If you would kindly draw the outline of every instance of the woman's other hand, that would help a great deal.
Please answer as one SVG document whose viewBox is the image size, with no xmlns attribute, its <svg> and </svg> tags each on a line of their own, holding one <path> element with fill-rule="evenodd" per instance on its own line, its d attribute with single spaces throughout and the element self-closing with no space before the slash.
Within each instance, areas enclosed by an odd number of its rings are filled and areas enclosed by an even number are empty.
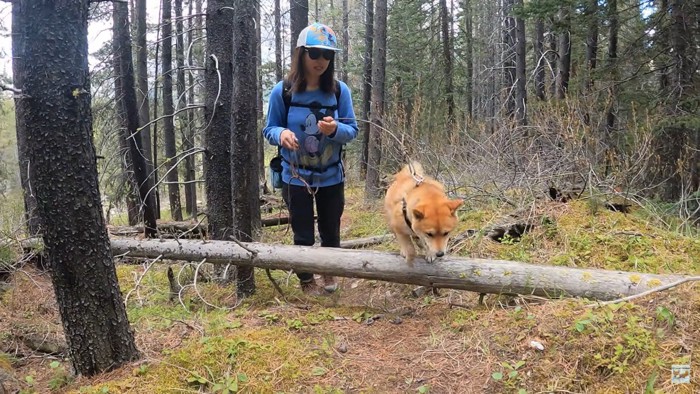
<svg viewBox="0 0 700 394">
<path fill-rule="evenodd" d="M 333 134 L 337 129 L 337 124 L 335 120 L 331 117 L 330 116 L 326 116 L 321 120 L 318 121 L 318 125 L 319 129 L 324 135 L 329 136 Z"/>
<path fill-rule="evenodd" d="M 282 146 L 288 149 L 296 151 L 299 147 L 298 141 L 295 135 L 292 131 L 288 129 L 284 129 L 280 135 L 280 142 Z"/>
</svg>

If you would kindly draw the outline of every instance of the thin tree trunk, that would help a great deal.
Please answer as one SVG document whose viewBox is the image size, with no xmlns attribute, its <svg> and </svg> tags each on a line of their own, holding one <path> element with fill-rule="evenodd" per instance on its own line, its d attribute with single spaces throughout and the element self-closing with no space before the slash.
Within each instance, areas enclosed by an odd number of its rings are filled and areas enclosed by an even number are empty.
<svg viewBox="0 0 700 394">
<path fill-rule="evenodd" d="M 257 36 L 255 32 L 255 8 L 251 7 L 248 0 L 235 0 L 234 5 L 233 34 L 233 88 L 232 111 L 231 156 L 230 167 L 237 169 L 232 174 L 231 182 L 233 207 L 233 236 L 237 239 L 245 242 L 259 239 L 261 227 L 260 223 L 259 180 L 258 167 L 249 165 L 257 159 L 258 146 L 261 142 L 257 126 L 256 107 L 257 87 L 256 60 Z M 237 266 L 237 294 L 239 298 L 250 296 L 255 292 L 254 268 L 250 266 Z"/>
<path fill-rule="evenodd" d="M 158 122 L 153 122 L 152 147 L 152 151 L 154 167 L 153 176 L 155 185 L 156 207 L 157 205 L 156 214 L 159 220 L 161 216 L 161 203 L 159 191 L 160 190 L 159 185 L 160 182 L 158 174 Z M 156 36 L 156 43 L 154 61 L 154 75 L 159 76 L 159 65 L 160 37 L 161 29 L 157 29 Z M 153 96 L 153 119 L 158 119 L 158 106 L 159 78 L 155 78 L 154 83 Z M 162 2 L 159 12 L 159 24 L 162 24 Z"/>
<path fill-rule="evenodd" d="M 535 75 L 535 94 L 538 100 L 542 101 L 546 100 L 545 89 L 545 64 L 546 60 L 544 56 L 544 22 L 541 18 L 537 18 L 535 22 L 534 53 Z"/>
<path fill-rule="evenodd" d="M 186 181 L 192 182 L 191 188 L 185 187 L 185 191 L 190 201 L 193 201 L 192 210 L 189 212 L 192 218 L 196 219 L 198 214 L 197 197 L 196 168 L 196 161 L 194 155 L 190 155 L 185 159 L 186 177 Z M 194 40 L 194 32 L 197 28 L 195 20 L 193 17 L 193 1 L 190 1 L 188 10 L 189 20 L 187 38 L 187 47 L 189 50 L 187 53 L 187 63 L 190 67 L 194 67 L 194 53 L 197 48 L 197 44 Z M 198 118 L 197 113 L 198 109 L 192 109 L 187 112 L 187 126 L 185 129 L 187 133 L 186 141 L 189 143 L 183 147 L 186 150 L 194 149 L 195 143 L 195 131 L 197 128 L 197 122 Z M 187 70 L 188 82 L 186 107 L 195 106 L 195 96 L 196 88 L 194 74 L 195 76 L 195 70 Z"/>
<path fill-rule="evenodd" d="M 281 19 L 280 0 L 274 0 L 274 11 L 273 15 L 274 19 L 275 48 L 275 73 L 276 81 L 282 80 L 283 76 L 282 38 L 281 25 Z"/>
<path fill-rule="evenodd" d="M 562 30 L 559 34 L 558 50 L 559 48 L 558 70 L 556 84 L 556 95 L 557 99 L 562 100 L 566 97 L 570 75 L 571 59 L 571 32 L 570 11 L 566 5 L 560 9 L 559 16 L 559 21 L 562 26 Z"/>
<path fill-rule="evenodd" d="M 345 50 L 342 53 L 341 78 L 344 82 L 348 83 L 348 73 L 350 40 L 349 23 L 349 13 L 348 0 L 342 0 L 342 13 L 343 35 L 343 45 L 345 46 Z"/>
<path fill-rule="evenodd" d="M 503 61 L 504 79 L 503 88 L 506 93 L 505 100 L 506 115 L 512 118 L 515 114 L 516 106 L 515 88 L 516 76 L 516 54 L 515 50 L 516 36 L 516 25 L 515 18 L 513 14 L 514 0 L 503 0 L 503 14 L 505 18 L 503 36 Z"/>
<path fill-rule="evenodd" d="M 379 198 L 381 193 L 380 182 L 380 172 L 382 141 L 381 137 L 383 124 L 386 62 L 387 24 L 387 0 L 377 0 L 375 4 L 374 29 L 372 80 L 372 91 L 371 100 L 372 104 L 371 117 L 371 123 L 368 153 L 367 173 L 365 187 L 365 199 L 370 202 Z"/>
<path fill-rule="evenodd" d="M 27 230 L 29 236 L 38 236 L 41 232 L 40 220 L 38 214 L 36 197 L 28 175 L 32 163 L 29 160 L 27 143 L 28 133 L 25 123 L 25 110 L 28 97 L 22 94 L 14 95 L 17 145 L 17 152 L 20 180 L 22 188 Z M 27 16 L 26 12 L 22 12 L 20 2 L 14 2 L 12 9 L 12 46 L 13 68 L 13 83 L 16 88 L 22 89 L 24 78 L 23 74 L 25 54 L 24 49 L 26 42 L 26 34 Z"/>
<path fill-rule="evenodd" d="M 599 23 L 598 16 L 598 5 L 597 0 L 587 0 L 585 6 L 584 15 L 587 19 L 588 29 L 586 41 L 585 64 L 586 65 L 585 74 L 583 80 L 583 87 L 582 91 L 587 93 L 593 88 L 593 78 L 592 74 L 596 67 L 597 63 L 598 35 L 598 27 Z"/>
<path fill-rule="evenodd" d="M 174 0 L 176 40 L 176 51 L 177 81 L 176 85 L 177 99 L 177 109 L 188 107 L 187 99 L 188 92 L 186 87 L 185 72 L 185 53 L 184 26 L 182 0 Z M 195 181 L 196 177 L 194 165 L 194 155 L 188 155 L 184 161 L 184 171 L 185 211 L 189 217 L 196 217 L 196 185 Z M 191 110 L 184 112 L 179 112 L 176 118 L 182 141 L 182 149 L 184 153 L 194 148 L 193 133 L 191 119 Z"/>
<path fill-rule="evenodd" d="M 454 99 L 453 76 L 453 64 L 452 53 L 454 52 L 451 43 L 451 32 L 450 25 L 452 17 L 448 11 L 446 0 L 440 0 L 440 13 L 441 27 L 442 43 L 444 67 L 445 88 L 444 93 L 446 97 L 447 114 L 448 118 L 447 121 L 450 125 L 454 120 Z"/>
<path fill-rule="evenodd" d="M 297 39 L 302 30 L 308 25 L 308 15 L 309 11 L 308 0 L 294 0 L 290 2 L 290 27 L 291 25 L 290 50 L 293 51 L 296 47 Z"/>
<path fill-rule="evenodd" d="M 519 125 L 523 126 L 527 125 L 527 101 L 526 78 L 526 40 L 525 21 L 521 16 L 514 19 L 515 23 L 515 53 L 516 73 L 515 96 L 516 120 Z M 515 0 L 514 5 L 519 8 L 523 6 L 523 0 Z"/>
<path fill-rule="evenodd" d="M 133 178 L 136 183 L 139 194 L 144 220 L 146 237 L 155 237 L 157 232 L 155 208 L 155 197 L 151 189 L 153 185 L 149 177 L 147 163 L 143 150 L 142 136 L 139 130 L 139 115 L 136 95 L 134 67 L 132 55 L 130 26 L 128 16 L 128 6 L 123 3 L 115 3 L 113 7 L 113 48 L 116 72 L 120 94 L 117 98 L 118 105 L 116 110 L 121 112 L 124 121 L 125 131 L 124 138 L 128 143 L 131 168 L 133 172 Z"/>
<path fill-rule="evenodd" d="M 179 182 L 179 178 L 175 159 L 177 154 L 174 121 L 173 94 L 172 43 L 172 5 L 171 0 L 162 0 L 163 11 L 162 30 L 163 34 L 162 67 L 163 97 L 163 114 L 165 153 L 165 166 L 167 173 L 166 178 L 168 185 L 168 192 L 172 219 L 178 221 L 182 221 L 182 212 L 180 199 Z"/>
<path fill-rule="evenodd" d="M 136 0 L 135 7 L 136 29 L 135 33 L 136 37 L 136 77 L 138 86 L 137 93 L 139 116 L 139 123 L 143 149 L 143 153 L 146 159 L 147 172 L 153 181 L 153 163 L 152 144 L 150 122 L 150 114 L 148 78 L 147 18 L 146 0 Z"/>
<path fill-rule="evenodd" d="M 474 116 L 474 86 L 473 81 L 474 77 L 473 68 L 474 70 L 473 49 L 474 42 L 473 33 L 473 12 L 471 4 L 471 0 L 465 0 L 463 6 L 464 11 L 465 27 L 466 53 L 466 96 L 465 100 L 467 105 L 467 119 L 472 120 Z"/>
<path fill-rule="evenodd" d="M 30 131 L 27 140 L 30 167 L 29 176 L 36 194 L 43 232 L 44 251 L 49 260 L 51 277 L 65 336 L 70 350 L 70 359 L 75 373 L 89 376 L 116 368 L 139 357 L 119 288 L 101 203 L 94 145 L 92 141 L 92 119 L 87 39 L 89 0 L 55 2 L 22 0 L 13 2 L 25 24 L 24 60 L 21 64 L 22 90 L 27 97 L 24 109 L 24 125 Z"/>
<path fill-rule="evenodd" d="M 366 180 L 369 146 L 370 132 L 371 124 L 366 120 L 370 120 L 371 102 L 373 51 L 373 44 L 374 4 L 374 0 L 365 0 L 365 34 L 364 41 L 365 47 L 364 51 L 363 87 L 363 98 L 362 117 L 365 121 L 360 124 L 362 131 L 362 152 L 360 166 L 361 164 L 361 178 Z"/>
</svg>

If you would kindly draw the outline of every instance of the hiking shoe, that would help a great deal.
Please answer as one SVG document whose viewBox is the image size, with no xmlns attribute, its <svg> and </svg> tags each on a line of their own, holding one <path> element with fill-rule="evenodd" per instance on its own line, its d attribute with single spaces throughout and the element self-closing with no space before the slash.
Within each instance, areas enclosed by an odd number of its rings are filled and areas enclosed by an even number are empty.
<svg viewBox="0 0 700 394">
<path fill-rule="evenodd" d="M 300 282 L 300 287 L 302 291 L 305 295 L 314 296 L 319 296 L 323 294 L 323 291 L 321 287 L 315 282 L 316 281 L 312 279 L 308 281 L 304 281 Z"/>
<path fill-rule="evenodd" d="M 323 289 L 328 292 L 331 293 L 335 292 L 338 288 L 338 285 L 334 276 L 327 275 L 323 275 L 322 277 L 323 285 Z"/>
</svg>

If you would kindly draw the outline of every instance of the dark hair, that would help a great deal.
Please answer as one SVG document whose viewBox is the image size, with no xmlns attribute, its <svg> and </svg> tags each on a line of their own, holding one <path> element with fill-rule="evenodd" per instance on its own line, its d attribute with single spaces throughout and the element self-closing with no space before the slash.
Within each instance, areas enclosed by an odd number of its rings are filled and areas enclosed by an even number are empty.
<svg viewBox="0 0 700 394">
<path fill-rule="evenodd" d="M 304 47 L 296 47 L 293 53 L 290 70 L 287 76 L 287 80 L 291 82 L 292 92 L 305 92 L 307 82 L 304 74 L 303 55 L 306 48 Z M 334 70 L 335 58 L 329 61 L 328 69 L 320 76 L 320 88 L 323 92 L 330 93 L 336 93 L 336 85 L 334 75 Z"/>
</svg>

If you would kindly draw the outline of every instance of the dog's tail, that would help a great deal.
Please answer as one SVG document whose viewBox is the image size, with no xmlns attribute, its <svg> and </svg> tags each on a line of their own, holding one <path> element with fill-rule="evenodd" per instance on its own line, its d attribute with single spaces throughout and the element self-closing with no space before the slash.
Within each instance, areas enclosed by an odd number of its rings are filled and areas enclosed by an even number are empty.
<svg viewBox="0 0 700 394">
<path fill-rule="evenodd" d="M 414 160 L 405 165 L 403 170 L 409 175 L 417 177 L 424 177 L 424 170 L 422 165 L 418 162 Z"/>
</svg>

